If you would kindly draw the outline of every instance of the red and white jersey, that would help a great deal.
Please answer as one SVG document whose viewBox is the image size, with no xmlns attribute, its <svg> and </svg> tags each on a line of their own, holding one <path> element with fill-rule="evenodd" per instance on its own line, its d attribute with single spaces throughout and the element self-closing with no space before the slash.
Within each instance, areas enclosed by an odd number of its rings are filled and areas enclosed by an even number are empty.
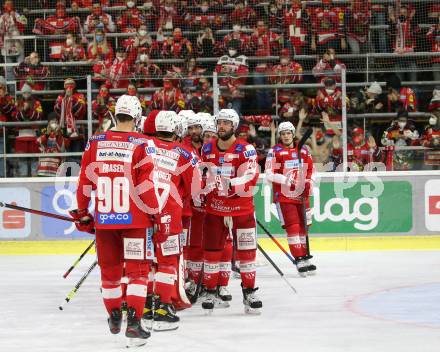
<svg viewBox="0 0 440 352">
<path fill-rule="evenodd" d="M 194 178 L 194 189 L 196 190 L 197 184 L 201 179 L 197 176 L 199 159 L 192 153 L 186 149 L 178 142 L 164 141 L 154 138 L 154 148 L 147 151 L 147 154 L 153 155 L 154 163 L 153 178 L 155 191 L 158 201 L 158 214 L 155 220 L 162 234 L 174 234 L 181 233 L 183 229 L 182 224 L 182 216 L 184 200 L 192 196 L 193 176 Z"/>
<path fill-rule="evenodd" d="M 425 150 L 425 155 L 424 160 L 426 165 L 435 165 L 440 166 L 440 129 L 431 127 L 433 126 L 429 126 L 425 128 L 425 132 L 423 136 L 422 145 L 430 149 Z"/>
<path fill-rule="evenodd" d="M 197 148 L 193 146 L 192 141 L 190 136 L 187 136 L 182 140 L 181 144 L 184 149 L 185 150 L 189 151 L 194 155 L 196 156 L 198 160 L 201 160 L 201 148 Z M 194 203 L 193 199 L 190 197 L 185 200 L 184 199 L 185 205 L 191 205 L 189 206 L 185 206 L 183 210 L 183 215 L 186 216 L 191 216 L 192 214 L 191 208 L 196 208 L 199 210 L 202 205 L 200 202 L 198 202 Z M 199 171 L 201 172 L 200 168 Z M 199 166 L 201 165 L 200 163 Z"/>
<path fill-rule="evenodd" d="M 154 93 L 152 100 L 152 108 L 156 110 L 172 110 L 178 112 L 185 108 L 185 102 L 184 97 L 182 93 L 179 88 L 174 88 L 167 90 L 163 88 Z"/>
<path fill-rule="evenodd" d="M 46 19 L 36 19 L 34 28 L 32 33 L 39 34 L 51 35 L 56 34 L 79 33 L 81 32 L 81 25 L 79 17 L 68 17 L 60 18 L 55 15 L 49 17 Z"/>
<path fill-rule="evenodd" d="M 309 14 L 307 10 L 303 10 L 301 6 L 293 6 L 290 10 L 286 10 L 284 16 L 284 20 L 286 28 L 287 36 L 290 40 L 292 44 L 295 48 L 296 53 L 299 54 L 297 49 L 299 49 L 306 44 L 306 36 L 308 35 L 308 31 L 310 23 L 310 19 Z"/>
<path fill-rule="evenodd" d="M 230 41 L 234 39 L 239 40 L 241 44 L 240 45 L 240 51 L 241 53 L 245 53 L 249 50 L 250 42 L 250 36 L 240 31 L 241 32 L 232 32 L 224 36 L 223 41 L 223 49 L 226 50 Z"/>
<path fill-rule="evenodd" d="M 352 143 L 348 143 L 347 148 L 347 160 L 352 163 L 350 167 L 351 171 L 363 171 L 365 166 L 373 161 L 373 157 L 374 149 L 369 146 L 365 141 L 362 145 L 353 145 Z"/>
<path fill-rule="evenodd" d="M 407 20 L 403 22 L 397 21 L 394 28 L 395 40 L 393 44 L 394 51 L 398 53 L 409 52 L 413 52 L 415 48 L 416 44 L 415 37 L 415 33 L 417 28 L 411 23 L 411 20 Z"/>
<path fill-rule="evenodd" d="M 432 42 L 431 51 L 432 52 L 440 53 L 440 24 L 437 24 L 432 26 L 426 35 L 429 40 Z M 430 59 L 434 63 L 440 63 L 440 56 L 435 57 L 435 56 Z"/>
<path fill-rule="evenodd" d="M 247 75 L 249 72 L 249 68 L 247 62 L 247 57 L 243 55 L 236 57 L 231 57 L 227 55 L 223 55 L 218 61 L 215 70 L 217 73 L 221 74 L 220 83 L 221 85 L 225 85 L 228 87 L 228 91 L 224 92 L 233 96 L 240 96 L 240 92 L 238 86 L 242 85 L 246 83 Z"/>
<path fill-rule="evenodd" d="M 339 36 L 343 35 L 344 29 L 344 14 L 343 10 L 337 7 L 327 9 L 318 7 L 312 13 L 312 31 L 316 38 L 316 44 L 319 45 L 324 44 L 332 40 L 338 39 Z"/>
<path fill-rule="evenodd" d="M 302 169 L 300 169 L 297 146 L 291 148 L 283 146 L 282 144 L 278 144 L 269 150 L 266 160 L 265 170 L 266 181 L 272 183 L 273 193 L 273 201 L 283 203 L 294 203 L 299 204 L 308 199 L 312 192 L 313 186 L 313 171 L 314 173 L 313 161 L 309 151 L 305 146 L 301 150 L 301 161 Z"/>
<path fill-rule="evenodd" d="M 411 88 L 407 87 L 401 87 L 400 91 L 399 92 L 399 99 L 398 103 L 392 103 L 388 97 L 388 112 L 395 112 L 398 107 L 398 105 L 402 104 L 403 108 L 409 112 L 413 112 L 417 111 L 417 99 L 415 93 Z"/>
<path fill-rule="evenodd" d="M 118 17 L 116 21 L 119 31 L 126 33 L 127 32 L 131 29 L 135 29 L 136 30 L 143 24 L 145 24 L 145 19 L 142 13 L 136 8 L 132 8 L 130 9 L 124 10 L 121 15 L 121 16 Z"/>
<path fill-rule="evenodd" d="M 206 212 L 222 216 L 237 216 L 251 214 L 254 212 L 253 194 L 253 189 L 257 182 L 259 173 L 257 159 L 257 153 L 253 145 L 241 139 L 237 139 L 228 150 L 224 151 L 220 150 L 217 145 L 217 141 L 213 141 L 205 144 L 202 148 L 202 155 L 203 167 L 208 169 L 207 173 L 206 186 L 208 190 L 212 190 L 206 195 Z"/>
<path fill-rule="evenodd" d="M 320 88 L 317 95 L 316 99 L 316 103 L 318 111 L 323 111 L 328 112 L 329 118 L 332 123 L 337 125 L 337 128 L 342 129 L 342 93 L 340 88 L 336 88 L 332 94 L 328 94 L 324 88 Z M 331 130 L 327 125 L 326 128 Z"/>
<path fill-rule="evenodd" d="M 336 59 L 330 62 L 322 59 L 313 67 L 312 71 L 313 75 L 321 82 L 326 78 L 330 77 L 335 79 L 338 83 L 341 81 L 341 75 L 342 69 L 346 68 L 345 64 L 340 61 Z"/>
<path fill-rule="evenodd" d="M 93 135 L 87 143 L 82 160 L 77 193 L 77 199 L 78 209 L 86 209 L 93 195 L 95 202 L 95 225 L 97 229 L 115 229 L 144 228 L 151 227 L 152 223 L 149 214 L 152 214 L 157 207 L 152 178 L 153 165 L 152 156 L 147 153 L 154 144 L 143 135 L 133 132 L 126 132 L 109 131 Z"/>
<path fill-rule="evenodd" d="M 127 88 L 129 84 L 129 80 L 133 77 L 134 69 L 132 65 L 133 60 L 128 57 L 124 59 L 115 58 L 109 68 L 108 75 L 110 81 L 113 88 Z"/>
<path fill-rule="evenodd" d="M 264 51 L 266 56 L 271 56 L 281 47 L 281 43 L 282 37 L 276 33 L 271 31 L 267 31 L 262 34 L 258 34 L 254 33 L 251 36 L 251 45 L 254 49 Z"/>
<path fill-rule="evenodd" d="M 348 36 L 355 39 L 361 43 L 366 43 L 368 39 L 369 26 L 370 26 L 371 13 L 367 7 L 362 8 L 346 8 L 344 17 L 346 30 Z"/>
</svg>

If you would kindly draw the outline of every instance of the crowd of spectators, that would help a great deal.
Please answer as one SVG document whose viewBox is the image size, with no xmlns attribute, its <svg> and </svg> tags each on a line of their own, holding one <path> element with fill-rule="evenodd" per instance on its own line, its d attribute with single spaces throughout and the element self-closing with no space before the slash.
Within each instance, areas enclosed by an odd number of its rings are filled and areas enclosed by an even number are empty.
<svg viewBox="0 0 440 352">
<path fill-rule="evenodd" d="M 126 93 L 139 96 L 145 114 L 154 109 L 181 110 L 185 109 L 213 113 L 212 72 L 217 72 L 221 88 L 219 107 L 233 107 L 242 117 L 241 133 L 254 141 L 261 155 L 274 142 L 272 116 L 294 122 L 299 136 L 307 126 L 312 126 L 315 132 L 310 142 L 315 158 L 324 164 L 332 162 L 331 166 L 322 166 L 327 171 L 335 170 L 341 161 L 341 128 L 342 106 L 346 103 L 348 114 L 393 113 L 393 118 L 380 118 L 376 120 L 349 120 L 349 160 L 353 162 L 353 169 L 362 170 L 367 161 L 382 161 L 388 169 L 401 170 L 414 168 L 415 153 L 423 156 L 423 167 L 437 167 L 440 159 L 435 150 L 439 143 L 439 90 L 420 92 L 414 87 L 402 85 L 402 81 L 440 80 L 440 56 L 428 56 L 418 60 L 411 57 L 376 58 L 368 64 L 382 72 L 384 67 L 396 74 L 377 74 L 369 78 L 386 82 L 386 87 L 374 82 L 359 90 L 351 89 L 345 102 L 339 85 L 342 69 L 348 69 L 347 81 L 365 81 L 365 75 L 359 75 L 366 68 L 361 53 L 406 53 L 415 51 L 440 53 L 440 6 L 433 3 L 423 3 L 417 7 L 403 3 L 399 5 L 352 0 L 343 5 L 327 0 L 312 5 L 298 0 L 245 1 L 207 0 L 196 1 L 156 0 L 135 1 L 85 0 L 59 1 L 42 0 L 31 2 L 6 0 L 0 15 L 0 48 L 5 64 L 0 89 L 0 121 L 49 121 L 48 126 L 27 126 L 7 129 L 8 138 L 1 138 L 1 144 L 6 141 L 8 151 L 17 153 L 83 151 L 86 128 L 76 122 L 86 118 L 87 103 L 91 104 L 93 117 L 98 123 L 95 129 L 104 129 L 112 123 L 116 94 L 111 94 L 111 89 L 120 89 Z M 34 165 L 21 159 L 8 162 L 9 174 L 19 176 L 32 174 L 47 175 L 53 174 L 61 158 L 51 158 Z M 46 35 L 45 44 L 28 51 L 24 40 L 16 37 L 24 34 Z M 298 83 L 321 83 L 324 87 L 302 89 L 294 88 L 264 89 L 265 84 L 281 85 Z M 91 74 L 93 87 L 97 92 L 89 103 L 77 88 L 84 88 L 86 74 Z M 400 150 L 400 146 L 424 146 L 432 149 L 422 152 Z M 48 97 L 35 92 L 53 89 L 64 91 L 57 97 Z M 431 112 L 431 117 L 412 119 L 408 112 Z M 45 15 L 30 10 L 35 9 L 54 9 Z M 63 65 L 42 65 L 41 61 L 67 63 Z M 343 60 L 343 54 L 360 54 L 355 58 Z M 372 26 L 388 25 L 387 29 L 373 30 Z M 259 85 L 254 89 L 244 89 L 242 85 Z M 0 159 L 0 174 L 4 174 L 2 158 Z M 427 71 L 418 74 L 421 65 Z"/>
</svg>

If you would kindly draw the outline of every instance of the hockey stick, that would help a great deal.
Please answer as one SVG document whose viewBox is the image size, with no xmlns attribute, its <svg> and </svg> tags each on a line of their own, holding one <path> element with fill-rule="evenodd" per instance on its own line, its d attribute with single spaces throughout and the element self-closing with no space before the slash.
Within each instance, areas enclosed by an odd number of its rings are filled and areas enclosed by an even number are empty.
<svg viewBox="0 0 440 352">
<path fill-rule="evenodd" d="M 37 215 L 39 215 L 43 216 L 57 219 L 72 222 L 77 222 L 72 218 L 52 213 L 42 211 L 28 208 L 15 205 L 7 203 L 0 202 L 0 207 L 3 207 L 22 211 Z"/>
<path fill-rule="evenodd" d="M 70 273 L 82 259 L 88 252 L 93 246 L 95 244 L 95 240 L 93 240 L 90 244 L 83 252 L 79 257 L 65 273 L 64 272 L 63 278 L 66 278 Z"/>
<path fill-rule="evenodd" d="M 279 274 L 281 277 L 293 291 L 296 295 L 297 291 L 296 290 L 291 284 L 285 277 L 283 272 L 281 270 L 273 261 L 269 256 L 262 248 L 257 242 L 257 247 L 263 255 L 269 262 Z"/>
<path fill-rule="evenodd" d="M 83 283 L 94 269 L 98 262 L 99 261 L 95 260 L 84 275 L 81 278 L 75 286 L 69 293 L 66 297 L 65 300 L 66 303 L 68 303 L 73 297 L 79 289 Z M 65 304 L 64 302 L 59 306 L 59 310 L 63 310 L 63 305 Z"/>
<path fill-rule="evenodd" d="M 303 217 L 304 227 L 306 238 L 307 253 L 307 257 L 310 258 L 311 257 L 310 252 L 308 230 L 306 212 L 306 206 L 305 204 L 306 202 L 304 198 L 302 200 L 302 207 Z M 304 134 L 301 139 L 298 143 L 298 147 L 297 148 L 299 164 L 301 167 L 301 150 L 307 140 L 311 135 L 313 133 L 313 129 L 309 127 Z"/>
<path fill-rule="evenodd" d="M 296 261 L 282 246 L 278 241 L 263 225 L 258 219 L 256 219 L 257 223 L 263 230 L 267 235 L 280 249 L 288 258 L 296 267 Z"/>
</svg>

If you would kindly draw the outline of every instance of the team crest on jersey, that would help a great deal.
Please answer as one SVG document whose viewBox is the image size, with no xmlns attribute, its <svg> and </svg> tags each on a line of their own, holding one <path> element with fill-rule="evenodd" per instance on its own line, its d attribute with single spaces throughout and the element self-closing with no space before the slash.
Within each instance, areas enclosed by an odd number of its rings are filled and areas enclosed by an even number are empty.
<svg viewBox="0 0 440 352">
<path fill-rule="evenodd" d="M 182 155 L 185 159 L 189 159 L 191 156 L 191 154 L 189 152 L 182 148 L 178 146 L 174 148 L 174 149 Z"/>
<path fill-rule="evenodd" d="M 90 141 L 88 141 L 85 147 L 85 151 L 89 150 L 90 148 Z"/>
<path fill-rule="evenodd" d="M 296 152 L 292 152 L 292 155 L 290 155 L 294 158 L 297 158 L 297 153 Z"/>
<path fill-rule="evenodd" d="M 276 152 L 281 151 L 283 148 L 280 146 L 276 146 L 278 145 L 274 146 L 273 150 Z"/>
<path fill-rule="evenodd" d="M 98 134 L 91 136 L 89 140 L 89 141 L 100 140 L 105 140 L 106 138 L 106 134 Z"/>
<path fill-rule="evenodd" d="M 225 163 L 225 161 L 224 156 L 220 156 L 222 157 L 219 157 L 219 163 L 221 164 Z"/>
<path fill-rule="evenodd" d="M 253 150 L 244 151 L 246 152 L 244 154 L 245 158 L 249 158 L 255 156 L 257 154 L 255 149 L 251 149 Z"/>
<path fill-rule="evenodd" d="M 241 144 L 237 144 L 235 148 L 235 152 L 242 152 L 244 148 L 245 147 Z"/>
<path fill-rule="evenodd" d="M 148 155 L 155 154 L 155 147 L 147 146 L 145 149 L 145 150 L 147 154 Z"/>
<path fill-rule="evenodd" d="M 208 143 L 204 145 L 203 144 L 202 150 L 204 155 L 205 154 L 210 153 L 212 150 L 212 143 Z"/>
</svg>

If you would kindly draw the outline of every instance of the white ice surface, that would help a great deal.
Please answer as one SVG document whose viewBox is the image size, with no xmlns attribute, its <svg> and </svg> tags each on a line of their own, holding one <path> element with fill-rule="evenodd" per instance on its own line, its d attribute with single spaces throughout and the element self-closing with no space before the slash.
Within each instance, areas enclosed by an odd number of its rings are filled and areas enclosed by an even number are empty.
<svg viewBox="0 0 440 352">
<path fill-rule="evenodd" d="M 211 316 L 204 316 L 199 306 L 180 313 L 181 325 L 177 331 L 154 333 L 146 346 L 135 351 L 155 351 L 226 352 L 233 351 L 272 352 L 285 351 L 316 352 L 326 351 L 383 352 L 436 352 L 440 351 L 440 251 L 415 251 L 411 252 L 348 252 L 314 253 L 319 275 L 303 279 L 298 277 L 290 263 L 280 254 L 271 254 L 299 293 L 295 296 L 270 265 L 259 268 L 257 279 L 264 306 L 262 316 L 244 316 L 238 280 L 232 278 L 230 286 L 233 296 L 231 308 L 217 311 Z M 100 297 L 97 268 L 62 312 L 57 307 L 93 260 L 92 256 L 87 256 L 66 281 L 60 277 L 77 257 L 71 256 L 0 256 L 0 352 L 25 351 L 65 352 L 86 351 L 125 351 L 123 336 L 112 336 L 108 331 L 105 311 Z"/>
</svg>

